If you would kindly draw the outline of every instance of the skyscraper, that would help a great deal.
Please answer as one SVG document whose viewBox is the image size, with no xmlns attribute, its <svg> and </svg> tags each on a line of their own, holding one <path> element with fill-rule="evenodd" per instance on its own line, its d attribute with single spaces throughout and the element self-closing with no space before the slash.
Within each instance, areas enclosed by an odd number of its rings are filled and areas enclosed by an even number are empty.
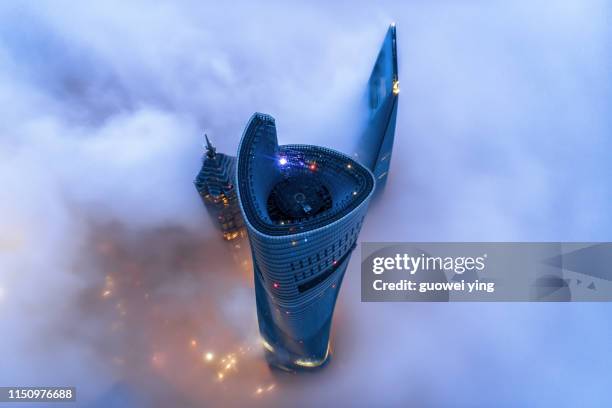
<svg viewBox="0 0 612 408">
<path fill-rule="evenodd" d="M 372 171 L 377 181 L 377 190 L 381 190 L 386 182 L 390 166 L 391 157 L 394 141 L 399 93 L 399 85 L 396 40 L 396 29 L 395 24 L 391 24 L 385 37 L 367 85 L 366 94 L 366 99 L 368 115 L 366 127 L 359 140 L 355 149 L 355 158 L 361 163 Z"/>
<path fill-rule="evenodd" d="M 278 145 L 275 122 L 271 116 L 255 112 L 245 130 L 238 150 L 237 179 L 238 196 L 248 233 L 252 251 L 257 310 L 260 331 L 270 364 L 286 369 L 318 367 L 329 357 L 329 336 L 334 308 L 340 286 L 367 210 L 367 206 L 375 187 L 375 179 L 368 169 L 344 154 L 322 147 L 307 145 Z"/>
<path fill-rule="evenodd" d="M 238 203 L 234 182 L 236 158 L 217 152 L 210 142 L 207 135 L 205 135 L 206 143 L 206 152 L 204 156 L 201 169 L 194 181 L 195 186 L 203 201 L 210 215 L 223 234 L 224 239 L 231 240 L 240 236 L 244 228 L 242 217 Z"/>
</svg>

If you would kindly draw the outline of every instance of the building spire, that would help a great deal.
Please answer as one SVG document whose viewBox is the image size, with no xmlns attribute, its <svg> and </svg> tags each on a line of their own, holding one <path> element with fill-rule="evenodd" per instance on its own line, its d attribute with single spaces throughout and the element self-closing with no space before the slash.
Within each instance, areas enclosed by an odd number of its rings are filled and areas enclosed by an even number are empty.
<svg viewBox="0 0 612 408">
<path fill-rule="evenodd" d="M 214 158 L 216 154 L 216 149 L 211 143 L 206 133 L 205 136 L 206 144 L 206 148 L 207 152 L 206 153 L 209 158 Z"/>
</svg>

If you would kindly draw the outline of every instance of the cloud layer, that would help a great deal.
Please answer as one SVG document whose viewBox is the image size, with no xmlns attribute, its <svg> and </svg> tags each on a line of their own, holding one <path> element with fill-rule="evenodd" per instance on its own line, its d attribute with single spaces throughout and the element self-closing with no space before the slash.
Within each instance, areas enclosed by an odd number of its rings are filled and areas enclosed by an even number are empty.
<svg viewBox="0 0 612 408">
<path fill-rule="evenodd" d="M 543 401 L 558 405 L 601 404 L 612 357 L 609 351 L 608 305 L 360 304 L 357 260 L 353 259 L 340 297 L 335 323 L 336 348 L 332 364 L 315 376 L 289 376 L 269 371 L 259 355 L 246 243 L 234 249 L 219 242 L 191 183 L 199 167 L 202 132 L 207 131 L 220 151 L 234 153 L 245 123 L 255 110 L 275 115 L 281 143 L 305 142 L 344 149 L 355 136 L 359 99 L 388 23 L 397 21 L 401 88 L 396 141 L 390 178 L 383 200 L 373 207 L 362 234 L 362 240 L 552 240 L 610 240 L 611 165 L 610 7 L 603 0 L 577 2 L 426 2 L 359 4 L 349 7 L 319 3 L 257 5 L 247 1 L 223 5 L 197 2 L 151 4 L 109 1 L 96 4 L 41 2 L 31 6 L 9 2 L 0 6 L 0 317 L 2 325 L 0 384 L 76 384 L 82 405 L 201 406 L 203 401 L 227 405 L 255 402 L 280 406 L 299 401 L 305 406 L 344 399 L 366 407 L 373 404 L 458 405 L 527 405 Z M 204 356 L 211 349 L 215 355 L 211 363 Z"/>
</svg>

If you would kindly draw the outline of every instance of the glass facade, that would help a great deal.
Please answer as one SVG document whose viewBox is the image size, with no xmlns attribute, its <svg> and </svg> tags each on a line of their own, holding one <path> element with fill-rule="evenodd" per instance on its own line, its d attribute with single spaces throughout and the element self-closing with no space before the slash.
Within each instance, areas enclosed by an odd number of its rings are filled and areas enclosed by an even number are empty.
<svg viewBox="0 0 612 408">
<path fill-rule="evenodd" d="M 287 369 L 318 367 L 326 361 L 330 351 L 329 336 L 334 308 L 340 286 L 367 210 L 367 206 L 375 187 L 375 179 L 369 170 L 344 154 L 322 147 L 306 145 L 278 145 L 274 118 L 256 112 L 249 122 L 242 137 L 238 153 L 237 176 L 238 195 L 251 245 L 259 326 L 270 364 Z"/>
<path fill-rule="evenodd" d="M 193 182 L 215 224 L 219 227 L 225 240 L 232 240 L 244 235 L 244 225 L 238 202 L 234 183 L 236 158 L 221 153 L 217 153 L 206 135 L 206 152 L 203 158 L 202 168 Z"/>
<path fill-rule="evenodd" d="M 367 85 L 366 96 L 368 115 L 367 125 L 356 146 L 354 154 L 355 158 L 372 171 L 377 180 L 377 190 L 382 189 L 385 185 L 389 170 L 394 141 L 399 94 L 400 90 L 399 85 L 396 40 L 396 28 L 393 23 L 388 30 L 377 58 Z"/>
</svg>

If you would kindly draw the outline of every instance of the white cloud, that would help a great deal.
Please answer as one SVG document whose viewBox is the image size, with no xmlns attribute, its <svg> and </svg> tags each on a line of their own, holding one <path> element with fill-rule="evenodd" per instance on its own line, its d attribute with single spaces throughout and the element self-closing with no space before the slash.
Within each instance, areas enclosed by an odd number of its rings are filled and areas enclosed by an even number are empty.
<svg viewBox="0 0 612 408">
<path fill-rule="evenodd" d="M 64 374 L 67 379 L 83 374 L 93 382 L 82 385 L 94 396 L 116 379 L 101 356 L 116 350 L 136 354 L 129 341 L 149 345 L 134 334 L 127 341 L 98 339 L 109 319 L 84 298 L 104 277 L 97 262 L 80 267 L 91 246 L 99 224 L 117 222 L 132 233 L 119 234 L 136 266 L 147 265 L 164 286 L 160 294 L 189 293 L 189 301 L 170 300 L 170 309 L 195 326 L 198 314 L 214 321 L 214 313 L 186 310 L 198 298 L 191 273 L 201 268 L 218 283 L 201 288 L 226 315 L 247 320 L 246 280 L 236 281 L 218 259 L 223 252 L 216 243 L 200 249 L 187 246 L 186 239 L 208 240 L 200 231 L 211 229 L 191 182 L 199 166 L 201 135 L 205 129 L 221 151 L 233 153 L 247 119 L 256 110 L 275 115 L 281 143 L 322 143 L 341 149 L 355 130 L 352 114 L 388 22 L 397 21 L 402 91 L 394 156 L 386 197 L 372 210 L 362 238 L 376 240 L 610 240 L 610 92 L 609 7 L 603 0 L 578 2 L 428 2 L 355 4 L 349 8 L 329 4 L 179 3 L 71 2 L 3 3 L 0 9 L 0 282 L 4 291 L 0 314 L 13 335 L 2 339 L 2 348 L 13 352 L 0 376 L 6 384 L 55 375 L 60 359 L 72 354 Z M 511 384 L 529 389 L 552 386 L 551 381 L 525 374 L 513 359 L 519 354 L 545 372 L 549 364 L 569 373 L 574 365 L 562 358 L 584 341 L 574 334 L 591 330 L 603 339 L 590 341 L 591 349 L 603 348 L 610 330 L 597 327 L 607 313 L 606 305 L 572 305 L 574 311 L 500 305 L 380 305 L 359 304 L 358 276 L 352 268 L 340 296 L 337 359 L 316 379 L 283 384 L 292 396 L 303 393 L 314 399 L 331 384 L 339 397 L 359 397 L 363 404 L 373 403 L 371 389 L 386 389 L 391 402 L 404 402 L 405 393 L 419 392 L 416 402 L 443 405 L 451 393 L 461 399 L 478 391 L 478 383 L 440 384 L 449 377 L 472 376 L 494 388 L 491 378 L 516 373 Z M 77 319 L 71 332 L 52 344 L 62 351 L 53 356 L 48 347 L 54 323 L 67 316 Z M 167 240 L 176 252 L 165 251 L 153 232 L 166 228 L 181 231 Z M 570 376 L 576 387 L 598 383 L 598 366 L 589 377 Z M 237 284 L 238 299 L 226 300 L 217 288 Z M 215 322 L 215 328 L 234 340 L 234 327 Z M 609 363 L 610 355 L 602 352 L 596 360 Z M 512 337 L 513 345 L 498 340 Z"/>
</svg>

